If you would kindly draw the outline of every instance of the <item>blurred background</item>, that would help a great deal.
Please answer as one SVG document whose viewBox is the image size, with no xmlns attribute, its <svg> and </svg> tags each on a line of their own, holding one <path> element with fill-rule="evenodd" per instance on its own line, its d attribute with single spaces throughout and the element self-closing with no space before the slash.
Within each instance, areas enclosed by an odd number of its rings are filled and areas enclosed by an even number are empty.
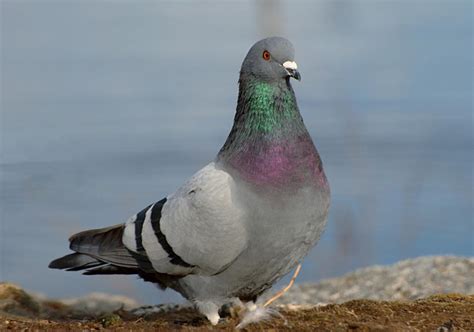
<svg viewBox="0 0 474 332">
<path fill-rule="evenodd" d="M 252 43 L 268 35 L 282 35 L 293 41 L 303 81 L 293 83 L 304 120 L 320 151 L 332 189 L 332 208 L 327 230 L 304 263 L 298 282 L 315 281 L 374 264 L 389 264 L 412 256 L 449 254 L 474 256 L 473 193 L 473 5 L 471 1 L 238 1 L 202 1 L 198 7 L 187 1 L 27 1 L 1 0 L 1 177 L 0 280 L 17 283 L 25 288 L 52 297 L 73 297 L 96 291 L 126 295 L 146 304 L 182 300 L 173 291 L 156 291 L 154 286 L 129 276 L 93 277 L 47 269 L 49 261 L 68 252 L 67 237 L 77 231 L 120 223 L 149 204 L 174 191 L 181 183 L 215 156 L 231 128 L 236 103 L 239 66 Z"/>
</svg>

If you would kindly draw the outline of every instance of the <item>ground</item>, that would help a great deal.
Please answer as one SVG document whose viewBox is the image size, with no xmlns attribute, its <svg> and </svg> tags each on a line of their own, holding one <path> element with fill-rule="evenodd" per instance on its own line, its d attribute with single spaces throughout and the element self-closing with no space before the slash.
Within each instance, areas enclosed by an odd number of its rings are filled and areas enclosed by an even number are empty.
<svg viewBox="0 0 474 332">
<path fill-rule="evenodd" d="M 248 326 L 244 331 L 402 331 L 474 331 L 474 295 L 447 294 L 431 296 L 425 299 L 413 301 L 390 301 L 354 300 L 343 303 L 316 307 L 295 309 L 290 306 L 280 308 L 281 317 L 275 317 L 269 321 Z M 195 312 L 189 309 L 183 309 L 142 316 L 133 315 L 128 311 L 120 310 L 102 317 L 79 317 L 67 312 L 60 303 L 50 302 L 45 304 L 49 309 L 42 313 L 45 318 L 36 318 L 32 316 L 36 309 L 32 308 L 32 312 L 26 312 L 22 315 L 9 313 L 0 311 L 0 330 L 60 330 L 64 331 L 79 330 L 108 330 L 119 331 L 142 330 L 167 331 L 171 330 L 186 331 L 233 331 L 238 322 L 237 318 L 230 318 L 215 327 L 211 326 L 207 321 Z"/>
</svg>

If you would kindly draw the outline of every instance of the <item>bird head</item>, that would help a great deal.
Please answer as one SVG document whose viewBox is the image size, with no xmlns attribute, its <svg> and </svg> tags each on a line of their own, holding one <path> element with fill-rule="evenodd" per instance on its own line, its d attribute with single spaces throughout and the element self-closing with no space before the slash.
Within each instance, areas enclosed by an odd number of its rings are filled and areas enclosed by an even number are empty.
<svg viewBox="0 0 474 332">
<path fill-rule="evenodd" d="M 267 82 L 277 82 L 281 80 L 285 80 L 291 77 L 300 80 L 301 76 L 297 69 L 297 65 L 294 59 L 294 48 L 290 41 L 281 37 L 270 37 L 259 41 L 254 44 L 249 51 L 244 60 L 241 69 L 241 77 L 252 76 L 257 79 Z"/>
</svg>

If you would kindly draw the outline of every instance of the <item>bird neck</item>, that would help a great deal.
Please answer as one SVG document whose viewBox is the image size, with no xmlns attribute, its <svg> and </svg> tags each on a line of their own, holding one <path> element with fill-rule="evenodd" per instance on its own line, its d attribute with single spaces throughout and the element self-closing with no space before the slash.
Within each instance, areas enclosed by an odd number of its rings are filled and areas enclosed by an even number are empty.
<svg viewBox="0 0 474 332">
<path fill-rule="evenodd" d="M 289 142 L 294 138 L 301 135 L 308 134 L 298 109 L 294 92 L 288 80 L 276 83 L 263 82 L 252 78 L 241 78 L 239 82 L 239 93 L 237 107 L 233 127 L 220 154 L 225 154 L 241 147 L 242 143 L 249 142 L 265 142 L 282 140 Z"/>
<path fill-rule="evenodd" d="M 218 155 L 218 160 L 222 162 L 239 176 L 250 182 L 261 185 L 268 184 L 273 186 L 286 184 L 290 182 L 297 185 L 307 182 L 311 178 L 324 176 L 320 159 L 298 109 L 294 92 L 288 80 L 268 83 L 251 78 L 240 78 L 239 85 L 239 94 L 237 108 L 233 127 L 224 145 Z"/>
<path fill-rule="evenodd" d="M 236 116 L 236 124 L 244 124 L 241 133 L 246 135 L 264 137 L 275 137 L 296 129 L 297 132 L 306 131 L 298 109 L 294 92 L 288 80 L 277 83 L 270 83 L 251 80 L 245 81 L 241 80 L 239 87 L 239 95 Z"/>
</svg>

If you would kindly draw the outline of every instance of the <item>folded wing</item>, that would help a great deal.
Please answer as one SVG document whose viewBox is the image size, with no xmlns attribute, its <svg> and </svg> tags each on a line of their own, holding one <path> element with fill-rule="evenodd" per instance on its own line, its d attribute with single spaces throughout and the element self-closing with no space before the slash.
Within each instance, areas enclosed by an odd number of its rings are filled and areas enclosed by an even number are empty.
<svg viewBox="0 0 474 332">
<path fill-rule="evenodd" d="M 50 267 L 72 271 L 82 270 L 86 274 L 138 274 L 147 280 L 158 282 L 169 277 L 178 277 L 190 274 L 199 274 L 210 275 L 218 273 L 231 264 L 245 248 L 247 237 L 243 215 L 234 196 L 234 182 L 228 173 L 211 163 L 199 171 L 174 194 L 148 206 L 125 223 L 101 229 L 88 230 L 74 235 L 70 238 L 70 247 L 75 253 L 62 257 L 51 262 Z"/>
<path fill-rule="evenodd" d="M 217 168 L 215 164 L 211 163 L 198 172 L 174 194 L 150 206 L 131 219 L 126 223 L 123 239 L 125 246 L 134 253 L 146 256 L 155 270 L 161 273 L 176 275 L 185 275 L 190 273 L 203 274 L 214 274 L 219 272 L 230 264 L 242 252 L 246 245 L 246 233 L 241 210 L 235 200 L 233 189 L 234 183 L 232 178 L 224 171 Z"/>
</svg>

